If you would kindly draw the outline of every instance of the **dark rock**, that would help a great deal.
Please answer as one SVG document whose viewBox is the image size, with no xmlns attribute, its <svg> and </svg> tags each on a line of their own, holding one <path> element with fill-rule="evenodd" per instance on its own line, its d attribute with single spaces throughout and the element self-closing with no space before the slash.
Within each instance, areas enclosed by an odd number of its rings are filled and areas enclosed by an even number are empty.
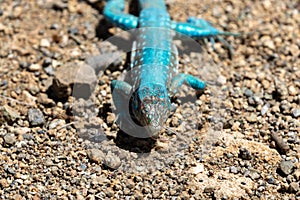
<svg viewBox="0 0 300 200">
<path fill-rule="evenodd" d="M 36 109 L 29 109 L 28 112 L 28 119 L 31 126 L 39 126 L 44 124 L 45 122 L 44 116 L 42 112 L 40 110 Z"/>
<path fill-rule="evenodd" d="M 239 157 L 245 160 L 250 160 L 251 158 L 251 153 L 245 148 L 240 148 L 239 155 Z"/>
<path fill-rule="evenodd" d="M 294 165 L 292 161 L 282 161 L 280 164 L 279 168 L 282 173 L 287 176 L 288 175 L 292 173 Z"/>
</svg>

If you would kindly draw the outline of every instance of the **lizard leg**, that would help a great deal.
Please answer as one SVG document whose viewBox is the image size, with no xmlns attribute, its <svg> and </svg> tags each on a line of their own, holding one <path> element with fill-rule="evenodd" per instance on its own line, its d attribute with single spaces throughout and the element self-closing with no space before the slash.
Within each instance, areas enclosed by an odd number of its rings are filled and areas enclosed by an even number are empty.
<svg viewBox="0 0 300 200">
<path fill-rule="evenodd" d="M 210 23 L 203 19 L 199 19 L 194 17 L 189 17 L 187 21 L 188 22 L 176 22 L 172 21 L 171 25 L 173 30 L 174 30 L 180 33 L 191 37 L 195 39 L 202 39 L 209 38 L 213 45 L 214 48 L 214 46 L 215 40 L 214 42 L 214 37 L 218 39 L 229 51 L 231 56 L 233 54 L 233 50 L 226 40 L 221 37 L 222 35 L 225 36 L 236 36 L 240 35 L 237 33 L 233 33 L 229 32 L 221 31 L 212 26 Z"/>
<path fill-rule="evenodd" d="M 106 19 L 113 24 L 118 27 L 125 30 L 133 29 L 137 27 L 138 25 L 138 18 L 134 16 L 129 14 L 126 14 L 122 11 L 124 11 L 125 4 L 124 0 L 107 0 L 107 2 L 103 11 L 103 13 Z"/>
<path fill-rule="evenodd" d="M 197 90 L 201 90 L 205 88 L 206 84 L 206 83 L 198 78 L 195 77 L 191 75 L 187 74 L 186 74 L 181 73 L 177 75 L 172 79 L 170 87 L 170 91 L 174 94 L 178 91 L 179 87 L 181 87 L 184 83 L 188 85 L 194 89 Z"/>
<path fill-rule="evenodd" d="M 125 118 L 129 116 L 129 106 L 128 108 L 129 99 L 132 87 L 131 86 L 131 85 L 123 81 L 113 80 L 111 83 L 111 89 L 113 101 L 116 108 L 118 114 L 117 119 L 118 122 L 123 121 Z"/>
<path fill-rule="evenodd" d="M 194 25 L 202 29 L 207 29 L 211 31 L 212 32 L 218 32 L 223 33 L 214 27 L 207 21 L 203 19 L 194 17 L 189 17 L 186 22 Z M 214 36 L 228 49 L 229 49 L 231 55 L 233 54 L 233 50 L 231 45 L 221 36 L 223 34 L 218 34 Z M 213 49 L 214 47 L 215 42 L 213 37 L 210 37 L 210 42 L 212 43 Z M 231 33 L 232 35 L 236 35 L 236 33 Z M 228 34 L 230 34 L 229 32 Z"/>
</svg>

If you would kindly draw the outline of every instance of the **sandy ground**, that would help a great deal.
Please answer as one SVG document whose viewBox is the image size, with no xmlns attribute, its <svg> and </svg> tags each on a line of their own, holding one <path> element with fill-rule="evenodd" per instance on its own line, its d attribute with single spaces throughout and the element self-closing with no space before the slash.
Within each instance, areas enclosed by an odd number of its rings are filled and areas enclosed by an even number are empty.
<svg viewBox="0 0 300 200">
<path fill-rule="evenodd" d="M 185 86 L 172 100 L 178 107 L 167 121 L 158 141 L 143 138 L 138 139 L 123 133 L 115 122 L 116 116 L 111 102 L 110 81 L 121 77 L 126 65 L 126 56 L 132 45 L 129 35 L 112 26 L 103 19 L 102 10 L 104 3 L 99 1 L 53 0 L 14 1 L 0 0 L 0 175 L 0 199 L 210 199 L 300 199 L 300 60 L 300 12 L 300 1 L 243 1 L 235 0 L 223 1 L 171 0 L 167 2 L 172 20 L 185 21 L 189 15 L 204 18 L 221 30 L 242 34 L 238 37 L 224 36 L 234 51 L 231 56 L 227 46 L 217 40 L 215 45 L 209 42 L 187 39 L 174 41 L 179 49 L 179 71 L 195 75 L 207 81 L 210 85 L 201 93 L 196 93 Z"/>
</svg>

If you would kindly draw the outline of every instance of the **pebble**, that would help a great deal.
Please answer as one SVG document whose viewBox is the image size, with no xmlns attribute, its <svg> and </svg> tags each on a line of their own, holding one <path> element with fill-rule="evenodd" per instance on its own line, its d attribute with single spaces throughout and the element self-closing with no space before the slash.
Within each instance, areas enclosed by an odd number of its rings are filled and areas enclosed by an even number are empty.
<svg viewBox="0 0 300 200">
<path fill-rule="evenodd" d="M 294 85 L 292 85 L 288 87 L 288 91 L 290 95 L 295 96 L 298 94 L 298 93 Z"/>
<path fill-rule="evenodd" d="M 52 23 L 50 27 L 50 29 L 54 29 L 55 30 L 59 28 L 59 24 L 55 23 Z"/>
<path fill-rule="evenodd" d="M 105 155 L 101 150 L 97 149 L 90 149 L 88 150 L 87 151 L 87 155 L 90 160 L 98 164 L 102 163 L 103 159 L 104 161 Z"/>
<path fill-rule="evenodd" d="M 39 126 L 44 124 L 45 123 L 45 119 L 43 113 L 38 109 L 36 109 L 32 108 L 28 110 L 28 119 L 31 126 Z"/>
<path fill-rule="evenodd" d="M 121 161 L 119 157 L 117 157 L 119 156 L 111 152 L 108 152 L 104 159 L 103 164 L 113 169 L 118 169 L 120 167 L 121 163 Z"/>
<path fill-rule="evenodd" d="M 3 178 L 1 179 L 0 180 L 0 184 L 2 188 L 6 188 L 9 187 L 9 184 L 7 180 Z"/>
<path fill-rule="evenodd" d="M 237 167 L 233 166 L 232 165 L 229 169 L 229 172 L 232 173 L 237 174 L 239 171 Z"/>
<path fill-rule="evenodd" d="M 52 95 L 59 99 L 63 99 L 69 97 L 71 94 L 76 97 L 88 98 L 94 91 L 96 85 L 97 79 L 94 69 L 88 65 L 82 62 L 72 62 L 62 66 L 56 70 L 54 79 L 52 87 Z"/>
<path fill-rule="evenodd" d="M 252 158 L 250 151 L 245 148 L 240 148 L 239 151 L 239 157 L 243 159 L 244 160 L 251 160 L 251 156 Z"/>
<path fill-rule="evenodd" d="M 283 172 L 283 174 L 287 176 L 288 175 L 292 173 L 294 166 L 293 162 L 291 161 L 283 161 L 281 162 L 279 167 L 280 167 L 281 172 Z"/>
<path fill-rule="evenodd" d="M 50 66 L 52 63 L 52 59 L 48 57 L 46 57 L 43 62 L 42 67 L 44 68 Z"/>
<path fill-rule="evenodd" d="M 246 120 L 251 123 L 253 123 L 257 122 L 257 115 L 254 113 L 249 114 L 251 115 L 246 116 Z"/>
<path fill-rule="evenodd" d="M 214 191 L 215 189 L 215 187 L 211 186 L 207 186 L 205 187 L 203 192 L 206 193 L 210 193 Z"/>
<path fill-rule="evenodd" d="M 250 170 L 249 177 L 253 180 L 259 179 L 261 177 L 259 173 L 258 172 L 254 170 Z"/>
<path fill-rule="evenodd" d="M 50 66 L 44 67 L 44 71 L 48 74 L 46 75 L 53 76 L 55 74 L 54 69 L 51 65 Z"/>
<path fill-rule="evenodd" d="M 5 122 L 12 123 L 18 119 L 20 118 L 20 114 L 14 109 L 11 107 L 7 105 L 3 105 L 5 106 L 0 106 L 0 124 L 4 123 Z"/>
<path fill-rule="evenodd" d="M 28 71 L 34 72 L 38 71 L 43 68 L 42 67 L 40 64 L 36 63 L 34 64 L 29 65 L 28 69 L 30 70 Z"/>
<path fill-rule="evenodd" d="M 246 89 L 244 93 L 247 97 L 252 97 L 253 96 L 253 92 L 249 89 Z"/>
<path fill-rule="evenodd" d="M 225 85 L 227 81 L 227 80 L 225 76 L 220 75 L 217 80 L 217 83 L 220 85 Z"/>
<path fill-rule="evenodd" d="M 133 43 L 129 40 L 117 40 L 115 44 L 103 45 L 104 38 L 98 37 L 102 29 L 109 25 L 95 7 L 90 6 L 98 0 L 82 1 L 49 0 L 30 5 L 24 1 L 6 1 L 0 6 L 4 13 L 0 20 L 1 94 L 19 101 L 24 101 L 25 105 L 0 97 L 1 106 L 7 105 L 16 110 L 20 117 L 15 119 L 10 124 L 6 119 L 0 128 L 1 162 L 7 165 L 0 178 L 0 195 L 2 199 L 51 199 L 55 198 L 64 199 L 134 199 L 134 195 L 141 199 L 261 199 L 265 197 L 290 199 L 299 197 L 299 133 L 299 117 L 292 112 L 299 107 L 299 40 L 295 35 L 299 34 L 299 9 L 286 1 L 240 1 L 236 4 L 220 1 L 218 5 L 209 1 L 191 2 L 178 1 L 167 8 L 175 21 L 185 21 L 188 15 L 206 18 L 220 25 L 220 30 L 239 32 L 249 32 L 250 28 L 257 32 L 244 37 L 224 37 L 232 46 L 235 52 L 231 59 L 228 59 L 226 45 L 216 40 L 216 52 L 209 43 L 206 53 L 206 47 L 199 53 L 206 62 L 190 63 L 197 60 L 189 55 L 195 51 L 184 41 L 179 42 L 179 71 L 217 82 L 218 86 L 211 85 L 198 95 L 200 103 L 190 102 L 176 96 L 171 100 L 182 101 L 175 112 L 182 117 L 171 115 L 164 127 L 168 129 L 177 124 L 181 125 L 174 133 L 162 131 L 160 136 L 169 139 L 167 149 L 163 151 L 155 149 L 155 145 L 142 154 L 132 152 L 133 143 L 125 137 L 123 141 L 118 140 L 122 133 L 114 123 L 114 117 L 109 114 L 111 105 L 111 92 L 108 86 L 111 80 L 120 80 L 125 60 L 125 51 L 130 50 Z M 101 113 L 96 109 L 96 116 L 91 118 L 87 106 L 80 110 L 92 126 L 102 126 L 103 134 L 98 130 L 90 131 L 92 136 L 96 135 L 97 139 L 79 138 L 75 129 L 75 124 L 60 130 L 61 124 L 72 122 L 74 117 L 71 113 L 74 109 L 73 102 L 77 100 L 72 95 L 72 85 L 78 83 L 90 90 L 90 82 L 69 81 L 50 96 L 54 81 L 69 77 L 77 69 L 76 60 L 84 61 L 94 69 L 107 68 L 103 54 L 111 55 L 115 50 L 124 51 L 109 65 L 109 69 L 91 83 L 96 85 L 96 107 L 101 106 Z M 27 112 L 29 108 L 38 108 L 44 115 L 45 119 L 44 128 L 29 126 Z M 143 159 L 148 162 L 144 166 L 151 168 L 158 163 L 168 162 L 167 166 L 144 173 L 130 172 Z M 226 127 L 212 136 L 218 141 L 212 144 L 205 142 L 210 133 L 209 129 L 211 124 L 209 118 L 213 122 L 222 122 Z M 103 164 L 107 153 L 101 149 L 109 145 L 120 148 L 127 147 L 123 156 L 114 149 L 108 149 L 111 153 L 106 161 L 113 166 L 121 165 L 117 170 L 111 169 Z M 286 177 L 280 177 L 280 159 L 291 160 L 294 164 L 292 172 Z M 12 146 L 6 149 L 4 136 L 9 133 L 15 134 L 17 142 Z M 274 132 L 278 133 L 290 150 L 278 146 L 278 142 L 269 136 Z M 93 161 L 87 149 L 98 149 L 104 153 Z M 43 67 L 32 73 L 28 68 L 34 62 Z M 71 66 L 57 79 L 59 69 L 72 62 Z M 202 77 L 201 68 L 206 66 L 210 71 Z M 105 141 L 99 137 L 105 136 L 104 132 L 112 134 Z M 100 56 L 92 61 L 88 61 L 90 55 Z M 206 144 L 209 153 L 203 155 L 203 148 Z M 198 113 L 193 117 L 189 116 L 191 109 Z M 47 23 L 40 23 L 43 16 L 47 16 Z M 62 102 L 59 92 L 68 97 Z M 28 129 L 16 132 L 14 128 L 20 127 Z M 221 93 L 221 97 L 214 95 L 214 89 Z M 273 33 L 278 27 L 282 30 L 279 34 Z M 275 151 L 280 149 L 286 151 L 284 155 Z M 50 8 L 58 9 L 60 14 L 58 20 L 56 11 Z M 197 106 L 185 109 L 190 103 Z M 189 87 L 184 91 L 194 93 Z M 183 153 L 178 152 L 179 148 L 185 149 Z M 226 112 L 220 112 L 220 105 Z M 117 28 L 112 28 L 117 32 L 122 31 Z M 184 121 L 196 124 L 192 126 Z M 190 128 L 196 133 L 190 134 Z M 242 175 L 248 170 L 248 176 Z M 234 16 L 240 16 L 238 21 Z M 57 5 L 46 6 L 50 3 Z M 249 118 L 253 112 L 253 119 Z M 187 114 L 178 114 L 182 111 Z"/>
<path fill-rule="evenodd" d="M 291 44 L 289 47 L 289 49 L 291 53 L 294 57 L 298 57 L 300 53 L 300 51 L 298 45 L 294 44 Z"/>
<path fill-rule="evenodd" d="M 289 192 L 294 194 L 298 192 L 299 191 L 300 191 L 299 183 L 297 182 L 292 182 L 291 184 L 290 182 L 289 189 L 288 188 Z"/>
<path fill-rule="evenodd" d="M 275 141 L 276 145 L 278 148 L 280 152 L 281 153 L 286 154 L 289 150 L 290 149 L 288 144 L 284 141 L 280 134 L 276 132 L 273 132 L 271 135 L 271 139 Z"/>
<path fill-rule="evenodd" d="M 197 163 L 196 166 L 191 167 L 189 170 L 190 173 L 194 174 L 198 174 L 204 171 L 204 165 L 201 163 Z"/>
<path fill-rule="evenodd" d="M 5 135 L 4 138 L 3 138 L 6 145 L 11 146 L 15 144 L 17 140 L 16 139 L 15 135 L 11 133 L 9 133 Z"/>
<path fill-rule="evenodd" d="M 40 93 L 39 95 L 38 93 L 37 100 L 38 102 L 44 105 L 52 107 L 53 106 L 55 106 L 55 104 L 54 100 L 50 99 L 46 93 Z"/>
<path fill-rule="evenodd" d="M 300 181 L 300 169 L 297 169 L 294 173 L 294 175 L 297 181 Z"/>
<path fill-rule="evenodd" d="M 292 110 L 292 113 L 295 118 L 299 117 L 300 115 L 300 109 L 296 108 Z"/>
<path fill-rule="evenodd" d="M 46 48 L 50 47 L 50 41 L 48 39 L 44 38 L 40 40 L 40 46 L 42 47 L 46 47 Z"/>
</svg>

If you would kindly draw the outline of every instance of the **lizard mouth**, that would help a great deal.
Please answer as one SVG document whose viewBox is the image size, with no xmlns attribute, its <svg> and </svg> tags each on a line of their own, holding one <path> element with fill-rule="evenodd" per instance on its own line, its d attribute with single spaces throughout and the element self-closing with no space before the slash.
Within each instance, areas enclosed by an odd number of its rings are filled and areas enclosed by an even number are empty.
<svg viewBox="0 0 300 200">
<path fill-rule="evenodd" d="M 141 108 L 142 108 L 139 112 L 135 112 L 134 117 L 137 122 L 146 129 L 146 130 L 151 136 L 157 134 L 162 128 L 169 115 L 169 110 L 168 108 L 164 106 L 164 102 L 160 101 L 156 101 L 155 103 L 147 103 L 147 101 L 141 104 Z"/>
<path fill-rule="evenodd" d="M 131 106 L 132 104 L 131 111 L 132 115 L 135 121 L 141 126 L 143 126 L 150 135 L 154 135 L 160 131 L 164 125 L 170 113 L 170 101 L 168 96 L 165 91 L 160 88 L 152 91 L 147 88 L 143 88 L 133 95 Z"/>
</svg>

